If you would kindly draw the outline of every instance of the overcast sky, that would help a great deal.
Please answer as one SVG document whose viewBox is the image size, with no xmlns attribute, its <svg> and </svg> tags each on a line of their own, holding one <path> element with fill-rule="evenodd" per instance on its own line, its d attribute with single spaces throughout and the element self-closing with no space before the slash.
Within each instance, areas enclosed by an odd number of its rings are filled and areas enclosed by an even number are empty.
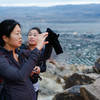
<svg viewBox="0 0 100 100">
<path fill-rule="evenodd" d="M 100 0 L 0 0 L 0 6 L 33 6 L 31 5 L 36 6 L 50 6 L 57 5 L 70 4 L 83 4 L 96 3 L 100 3 Z"/>
</svg>

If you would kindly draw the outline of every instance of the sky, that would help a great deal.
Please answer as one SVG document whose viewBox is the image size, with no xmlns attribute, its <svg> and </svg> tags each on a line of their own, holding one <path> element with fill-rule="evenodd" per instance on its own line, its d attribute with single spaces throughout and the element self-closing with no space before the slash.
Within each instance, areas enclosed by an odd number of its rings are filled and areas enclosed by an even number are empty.
<svg viewBox="0 0 100 100">
<path fill-rule="evenodd" d="M 40 7 L 44 6 L 42 7 L 49 6 L 59 5 L 72 4 L 89 4 L 94 3 L 98 4 L 99 3 L 100 5 L 100 0 L 0 0 L 0 6 L 42 6 Z"/>
</svg>

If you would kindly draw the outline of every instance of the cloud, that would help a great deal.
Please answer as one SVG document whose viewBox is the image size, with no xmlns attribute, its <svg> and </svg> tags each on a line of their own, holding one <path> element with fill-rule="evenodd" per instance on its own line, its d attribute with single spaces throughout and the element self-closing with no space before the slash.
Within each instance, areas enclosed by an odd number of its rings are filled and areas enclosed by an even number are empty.
<svg viewBox="0 0 100 100">
<path fill-rule="evenodd" d="M 35 0 L 34 1 L 32 0 L 33 2 L 31 2 L 31 0 L 30 0 L 30 2 L 22 2 L 22 1 L 18 3 L 17 1 L 15 2 L 14 3 L 12 2 L 12 3 L 0 3 L 0 6 L 2 6 L 2 7 L 10 7 L 10 6 L 15 7 L 16 6 L 16 7 L 19 7 L 20 6 L 20 7 L 24 7 L 24 6 L 40 6 L 41 7 L 55 6 L 55 5 L 66 5 L 66 4 L 73 4 L 73 5 L 76 5 L 76 4 L 91 4 L 92 3 L 98 4 L 99 3 L 100 4 L 100 1 L 95 1 L 95 2 L 92 1 L 80 1 L 80 0 L 77 0 L 77 1 L 74 0 L 74 1 L 73 0 L 70 0 L 70 1 L 65 1 L 65 0 L 60 1 L 60 0 L 58 0 L 59 2 L 56 2 L 57 0 L 54 0 L 52 3 L 50 0 L 47 0 L 47 2 L 45 2 L 46 0 L 43 1 L 43 0 L 41 2 L 39 2 L 40 0 L 37 0 L 37 1 Z M 62 1 L 64 1 L 62 2 Z M 17 2 L 17 3 L 16 3 Z"/>
</svg>

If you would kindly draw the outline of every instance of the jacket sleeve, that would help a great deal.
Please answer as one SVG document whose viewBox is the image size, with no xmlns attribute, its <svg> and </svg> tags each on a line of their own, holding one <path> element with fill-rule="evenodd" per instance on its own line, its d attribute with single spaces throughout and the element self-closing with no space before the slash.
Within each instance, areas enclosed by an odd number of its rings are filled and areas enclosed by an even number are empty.
<svg viewBox="0 0 100 100">
<path fill-rule="evenodd" d="M 47 64 L 46 66 L 46 61 L 42 61 L 40 66 L 40 70 L 41 74 L 42 72 L 46 72 Z"/>
<path fill-rule="evenodd" d="M 46 66 L 47 68 L 46 64 L 46 60 L 44 58 L 44 52 L 43 54 L 44 49 L 43 51 L 42 49 L 40 57 L 36 65 L 40 67 L 40 72 L 45 72 L 46 70 Z"/>
<path fill-rule="evenodd" d="M 43 55 L 45 60 L 49 59 L 50 57 L 52 52 L 53 46 L 49 43 L 50 44 L 46 44 L 45 47 Z"/>
<path fill-rule="evenodd" d="M 46 62 L 46 60 L 50 58 L 52 51 L 52 45 L 50 44 L 45 45 L 45 48 L 42 49 L 39 61 L 38 60 L 38 65 L 40 68 L 40 72 L 45 72 L 47 67 Z"/>
<path fill-rule="evenodd" d="M 11 63 L 10 65 L 7 59 L 6 59 L 4 55 L 0 56 L 0 76 L 1 76 L 5 79 L 16 81 L 25 81 L 28 77 L 29 79 L 29 76 L 32 70 L 36 64 L 38 60 L 38 59 L 40 56 L 40 52 L 37 48 L 32 51 L 30 56 L 26 62 L 25 62 L 21 68 L 21 69 L 16 68 L 16 67 L 11 65 Z"/>
</svg>

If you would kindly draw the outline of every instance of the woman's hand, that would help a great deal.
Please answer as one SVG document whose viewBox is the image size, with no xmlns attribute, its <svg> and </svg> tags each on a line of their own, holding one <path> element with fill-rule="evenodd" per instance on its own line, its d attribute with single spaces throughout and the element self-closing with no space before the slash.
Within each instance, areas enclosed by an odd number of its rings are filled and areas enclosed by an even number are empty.
<svg viewBox="0 0 100 100">
<path fill-rule="evenodd" d="M 35 66 L 35 67 L 32 71 L 30 76 L 33 76 L 35 74 L 39 74 L 40 72 L 40 67 L 39 66 Z"/>
<path fill-rule="evenodd" d="M 32 70 L 36 71 L 33 73 L 38 74 L 40 73 L 40 67 L 38 66 L 34 66 L 36 67 Z"/>
<path fill-rule="evenodd" d="M 36 47 L 37 49 L 41 50 L 45 44 L 48 44 L 48 41 L 45 41 L 46 37 L 48 36 L 48 32 L 46 32 L 38 35 L 38 39 Z"/>
</svg>

